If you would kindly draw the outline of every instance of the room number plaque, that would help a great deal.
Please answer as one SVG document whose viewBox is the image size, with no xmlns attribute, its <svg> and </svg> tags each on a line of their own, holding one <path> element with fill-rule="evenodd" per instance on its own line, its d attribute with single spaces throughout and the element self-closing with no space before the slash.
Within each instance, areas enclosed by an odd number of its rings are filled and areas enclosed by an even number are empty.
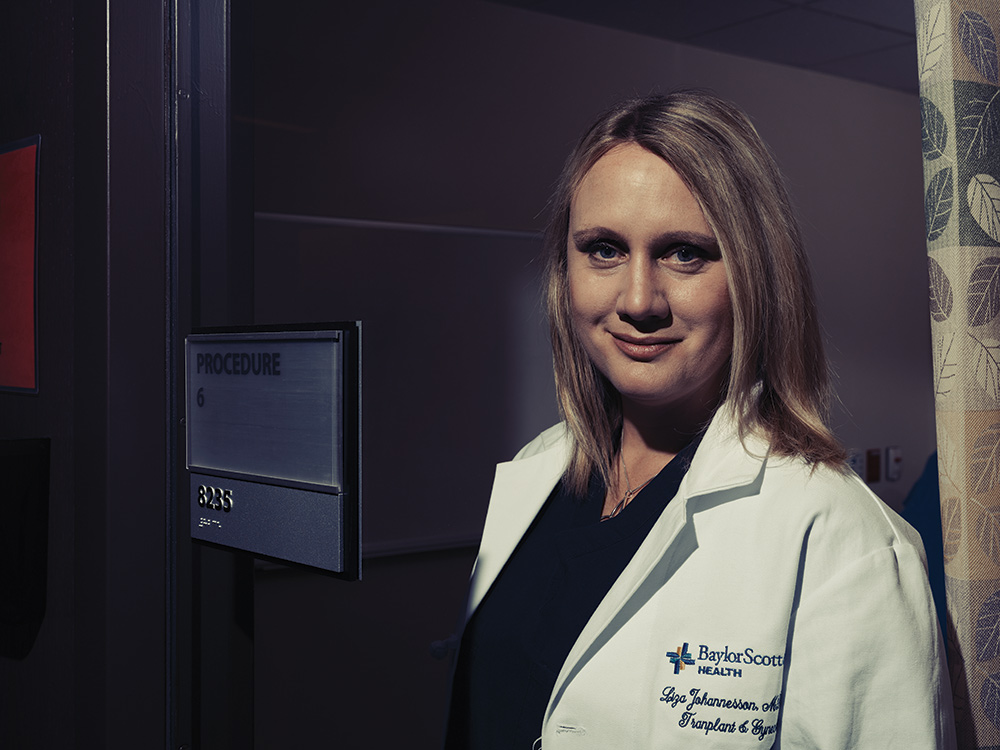
<svg viewBox="0 0 1000 750">
<path fill-rule="evenodd" d="M 186 408 L 187 464 L 190 474 L 191 535 L 193 539 L 252 552 L 261 557 L 307 565 L 347 577 L 359 576 L 360 462 L 359 348 L 360 323 L 349 323 L 313 330 L 249 330 L 198 332 L 186 339 Z"/>
</svg>

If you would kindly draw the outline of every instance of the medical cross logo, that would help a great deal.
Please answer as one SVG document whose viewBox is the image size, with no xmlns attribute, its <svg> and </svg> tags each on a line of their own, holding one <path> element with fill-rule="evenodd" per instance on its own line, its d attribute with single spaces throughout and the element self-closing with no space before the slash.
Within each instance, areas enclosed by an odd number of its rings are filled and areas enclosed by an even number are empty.
<svg viewBox="0 0 1000 750">
<path fill-rule="evenodd" d="M 689 643 L 685 642 L 682 647 L 678 647 L 676 652 L 667 652 L 667 656 L 674 665 L 674 674 L 678 674 L 683 669 L 685 665 L 693 666 L 695 662 L 688 650 Z"/>
</svg>

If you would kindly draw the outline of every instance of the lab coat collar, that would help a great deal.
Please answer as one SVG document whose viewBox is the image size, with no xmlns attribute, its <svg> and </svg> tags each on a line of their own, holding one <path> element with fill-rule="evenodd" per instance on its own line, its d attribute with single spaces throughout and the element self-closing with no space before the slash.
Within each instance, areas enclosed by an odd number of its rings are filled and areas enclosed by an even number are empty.
<svg viewBox="0 0 1000 750">
<path fill-rule="evenodd" d="M 512 461 L 501 463 L 497 467 L 481 544 L 474 570 L 466 616 L 471 616 L 534 519 L 567 467 L 572 443 L 564 426 L 559 424 L 543 433 L 530 444 Z"/>
<path fill-rule="evenodd" d="M 572 447 L 572 439 L 563 423 L 544 431 L 513 460 L 498 465 L 468 603 L 467 617 L 475 610 L 566 469 Z M 766 442 L 750 437 L 745 440 L 746 451 L 740 443 L 735 422 L 727 405 L 723 403 L 712 420 L 673 502 L 685 504 L 686 498 L 712 494 L 722 490 L 735 490 L 738 495 L 740 488 L 751 484 L 758 475 L 767 450 Z"/>
<path fill-rule="evenodd" d="M 769 452 L 769 444 L 757 435 L 750 434 L 741 439 L 738 432 L 738 424 L 728 403 L 720 406 L 709 425 L 679 491 L 681 496 L 692 497 L 743 487 L 752 483 L 760 473 L 761 467 Z"/>
</svg>

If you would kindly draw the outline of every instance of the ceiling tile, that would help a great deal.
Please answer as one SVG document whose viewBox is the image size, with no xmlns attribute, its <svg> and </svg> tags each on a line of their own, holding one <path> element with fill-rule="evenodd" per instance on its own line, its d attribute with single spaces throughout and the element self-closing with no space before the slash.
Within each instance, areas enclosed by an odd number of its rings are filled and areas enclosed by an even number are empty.
<svg viewBox="0 0 1000 750">
<path fill-rule="evenodd" d="M 815 70 L 856 80 L 863 81 L 914 94 L 918 93 L 917 56 L 916 43 L 912 42 L 847 58 L 816 66 Z"/>
<path fill-rule="evenodd" d="M 854 19 L 901 32 L 911 36 L 915 36 L 915 13 L 913 0 L 879 0 L 875 3 L 870 0 L 819 0 L 808 6 L 809 10 L 825 12 Z"/>
<path fill-rule="evenodd" d="M 913 0 L 668 0 L 655 3 L 644 0 L 490 0 L 497 3 L 668 40 L 680 41 L 732 54 L 813 69 L 907 91 L 917 90 L 908 70 L 915 59 Z"/>
<path fill-rule="evenodd" d="M 810 67 L 900 44 L 900 33 L 799 8 L 790 8 L 783 11 L 698 36 L 688 41 L 693 44 L 739 55 L 796 66 Z"/>
<path fill-rule="evenodd" d="M 502 4 L 660 38 L 681 41 L 696 35 L 786 9 L 787 5 L 781 0 L 712 0 L 697 2 L 650 3 L 646 0 L 619 0 L 612 2 L 605 0 L 493 0 Z"/>
</svg>

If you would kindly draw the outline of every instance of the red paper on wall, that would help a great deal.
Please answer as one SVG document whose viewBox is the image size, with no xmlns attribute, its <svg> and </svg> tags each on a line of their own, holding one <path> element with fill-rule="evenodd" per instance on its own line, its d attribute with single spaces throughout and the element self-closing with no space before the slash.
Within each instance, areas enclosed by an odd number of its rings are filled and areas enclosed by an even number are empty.
<svg viewBox="0 0 1000 750">
<path fill-rule="evenodd" d="M 36 187 L 38 138 L 26 145 L 14 144 L 10 147 L 0 147 L 0 254 L 0 389 L 37 391 L 35 311 Z"/>
</svg>

